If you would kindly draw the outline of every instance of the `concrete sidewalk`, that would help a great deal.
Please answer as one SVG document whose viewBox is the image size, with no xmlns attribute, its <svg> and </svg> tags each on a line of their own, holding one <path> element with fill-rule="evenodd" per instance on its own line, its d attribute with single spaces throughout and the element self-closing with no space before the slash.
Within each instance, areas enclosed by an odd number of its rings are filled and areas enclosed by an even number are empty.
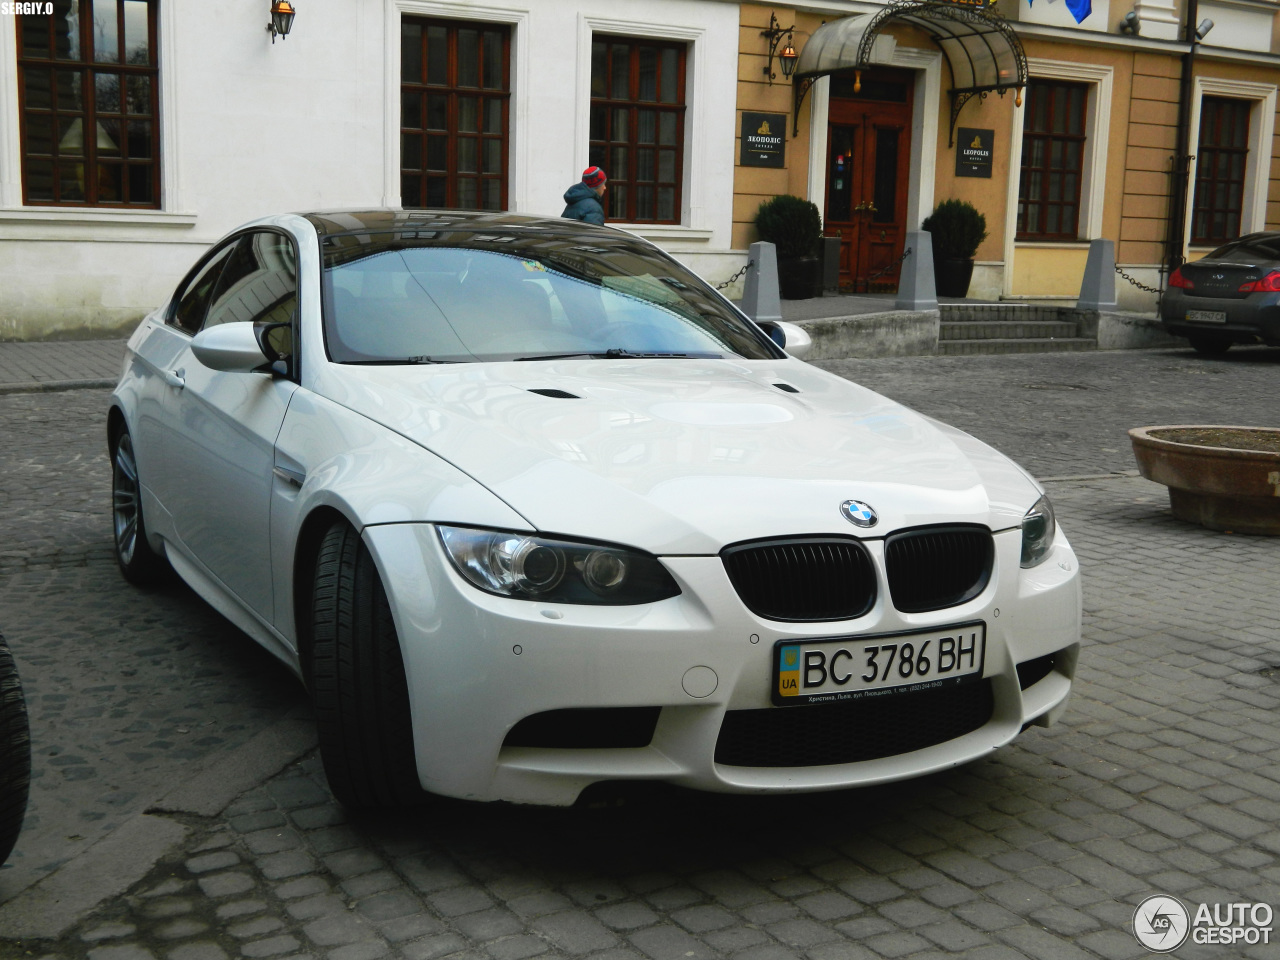
<svg viewBox="0 0 1280 960">
<path fill-rule="evenodd" d="M 125 339 L 103 340 L 28 342 L 0 342 L 0 394 L 54 390 L 113 387 L 119 379 L 125 352 Z"/>
</svg>

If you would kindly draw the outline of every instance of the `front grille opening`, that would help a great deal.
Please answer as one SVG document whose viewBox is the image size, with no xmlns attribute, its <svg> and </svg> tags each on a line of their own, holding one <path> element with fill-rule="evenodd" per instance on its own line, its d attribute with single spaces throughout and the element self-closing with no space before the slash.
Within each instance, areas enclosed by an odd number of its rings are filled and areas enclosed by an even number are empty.
<svg viewBox="0 0 1280 960">
<path fill-rule="evenodd" d="M 870 697 L 846 703 L 731 711 L 725 714 L 716 748 L 715 761 L 723 765 L 749 767 L 786 767 L 815 766 L 867 761 L 908 753 L 955 739 L 978 729 L 990 721 L 995 707 L 990 680 L 910 693 Z"/>
<path fill-rule="evenodd" d="M 1017 664 L 1016 668 L 1021 690 L 1026 690 L 1033 685 L 1048 676 L 1055 666 L 1057 654 L 1055 653 L 1036 658 Z"/>
<path fill-rule="evenodd" d="M 504 740 L 503 747 L 525 747 L 582 749 L 635 748 L 648 746 L 652 740 L 661 707 L 627 707 L 623 708 L 572 708 L 547 711 L 524 718 L 513 727 Z"/>
<path fill-rule="evenodd" d="M 872 561 L 861 543 L 852 538 L 803 538 L 732 545 L 721 552 L 729 578 L 742 601 L 751 611 L 764 618 L 791 622 L 844 620 L 862 616 L 873 606 L 876 594 L 876 580 Z"/>
<path fill-rule="evenodd" d="M 898 532 L 885 539 L 886 572 L 893 604 L 899 611 L 914 613 L 932 611 L 965 603 L 980 594 L 989 582 L 994 558 L 994 542 L 989 529 L 974 524 L 916 528 Z"/>
</svg>

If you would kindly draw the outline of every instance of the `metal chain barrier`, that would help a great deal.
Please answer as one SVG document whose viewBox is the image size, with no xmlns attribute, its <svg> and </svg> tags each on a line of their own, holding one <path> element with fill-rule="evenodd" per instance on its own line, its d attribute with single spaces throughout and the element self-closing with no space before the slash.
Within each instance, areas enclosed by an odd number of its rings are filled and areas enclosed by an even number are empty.
<svg viewBox="0 0 1280 960">
<path fill-rule="evenodd" d="M 1128 274 L 1116 263 L 1114 272 L 1135 287 L 1143 291 L 1158 295 L 1162 295 L 1162 290 L 1143 284 Z"/>
<path fill-rule="evenodd" d="M 912 254 L 912 248 L 907 247 L 902 255 L 898 258 L 890 263 L 880 270 L 868 276 L 865 281 L 868 285 L 872 282 L 884 276 L 898 267 L 903 263 L 908 256 Z"/>
<path fill-rule="evenodd" d="M 747 271 L 755 262 L 749 259 L 748 262 L 738 271 L 722 283 L 714 285 L 715 290 L 722 290 L 731 285 L 744 275 Z"/>
</svg>

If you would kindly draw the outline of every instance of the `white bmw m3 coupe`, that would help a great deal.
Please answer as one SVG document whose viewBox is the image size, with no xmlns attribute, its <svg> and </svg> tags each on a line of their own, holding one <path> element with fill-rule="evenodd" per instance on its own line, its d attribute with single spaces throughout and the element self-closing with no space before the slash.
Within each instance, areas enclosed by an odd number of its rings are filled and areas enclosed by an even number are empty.
<svg viewBox="0 0 1280 960">
<path fill-rule="evenodd" d="M 428 794 L 566 805 L 593 782 L 658 780 L 706 790 L 765 793 L 830 790 L 918 776 L 979 758 L 1062 712 L 1076 667 L 1081 609 L 1078 563 L 1038 483 L 989 446 L 800 360 L 808 338 L 787 323 L 758 326 L 672 257 L 626 232 L 555 219 L 448 211 L 375 210 L 271 217 L 241 227 L 213 247 L 133 336 L 108 415 L 116 553 L 126 579 L 145 584 L 169 565 L 210 604 L 296 671 L 313 698 L 324 765 L 335 796 L 352 806 L 403 804 Z"/>
</svg>

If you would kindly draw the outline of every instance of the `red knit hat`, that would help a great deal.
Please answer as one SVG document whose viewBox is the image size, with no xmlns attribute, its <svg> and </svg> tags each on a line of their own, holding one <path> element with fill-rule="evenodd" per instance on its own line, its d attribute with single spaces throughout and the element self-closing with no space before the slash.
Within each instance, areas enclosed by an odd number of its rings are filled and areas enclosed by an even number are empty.
<svg viewBox="0 0 1280 960">
<path fill-rule="evenodd" d="M 581 179 L 584 184 L 593 189 L 597 188 L 606 182 L 607 178 L 605 172 L 599 166 L 591 166 L 583 172 Z"/>
</svg>

